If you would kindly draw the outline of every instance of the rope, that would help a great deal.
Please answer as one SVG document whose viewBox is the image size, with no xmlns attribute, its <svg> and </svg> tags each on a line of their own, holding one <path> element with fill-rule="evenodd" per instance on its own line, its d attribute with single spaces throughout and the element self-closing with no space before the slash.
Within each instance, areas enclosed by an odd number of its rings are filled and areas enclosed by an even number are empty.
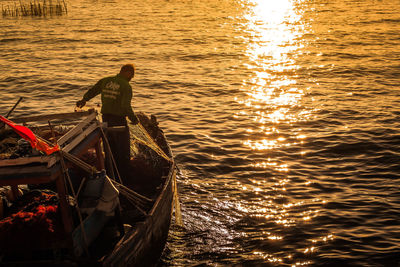
<svg viewBox="0 0 400 267">
<path fill-rule="evenodd" d="M 142 195 L 114 180 L 111 180 L 118 188 L 121 192 L 124 192 L 127 196 L 129 195 L 132 200 L 134 200 L 139 203 L 138 205 L 145 207 L 149 204 L 153 202 L 153 200 Z M 60 150 L 60 153 L 61 157 L 66 159 L 73 163 L 77 166 L 92 175 L 97 171 L 94 167 L 75 156 L 69 153 L 62 150 Z"/>
<path fill-rule="evenodd" d="M 89 256 L 90 256 L 88 248 L 88 241 L 84 227 L 83 223 L 83 219 L 80 210 L 75 192 L 73 186 L 72 182 L 69 175 L 64 159 L 62 150 L 59 150 L 60 160 L 64 177 L 64 179 L 67 178 L 73 196 L 75 200 L 75 207 L 77 211 L 80 223 L 84 244 L 85 251 L 88 257 Z M 48 123 L 56 145 L 58 145 L 57 138 L 56 140 L 55 135 L 50 121 L 48 121 Z"/>
<path fill-rule="evenodd" d="M 117 177 L 120 183 L 122 184 L 122 182 L 120 174 L 118 170 L 117 165 L 113 156 L 110 145 L 109 144 L 108 140 L 101 126 L 99 126 L 103 139 L 105 146 L 107 150 L 107 152 L 110 156 L 114 168 L 117 174 Z"/>
<path fill-rule="evenodd" d="M 113 180 L 112 179 L 113 184 L 121 191 L 125 192 L 130 195 L 131 195 L 132 198 L 136 199 L 136 200 L 144 205 L 152 204 L 153 200 L 146 197 L 123 185 Z"/>
<path fill-rule="evenodd" d="M 145 212 L 144 208 L 140 207 L 140 204 L 139 206 L 135 199 L 131 198 L 132 195 L 126 194 L 128 195 L 125 195 L 130 202 L 144 215 L 146 216 L 148 215 L 146 211 Z"/>
<path fill-rule="evenodd" d="M 60 149 L 60 154 L 65 158 L 79 167 L 85 171 L 92 175 L 97 172 L 97 169 L 89 164 L 85 162 L 77 157 L 65 151 L 61 150 Z"/>
<path fill-rule="evenodd" d="M 115 168 L 119 182 L 111 180 L 121 193 L 143 214 L 147 216 L 147 212 L 145 210 L 152 204 L 153 200 L 142 195 L 123 185 L 120 176 L 115 160 L 112 154 L 108 139 L 101 126 L 99 126 L 105 146 L 109 153 L 112 161 L 113 167 Z M 158 145 L 149 134 L 145 128 L 139 123 L 133 126 L 133 130 L 130 132 L 134 135 L 134 140 L 139 142 L 155 151 L 158 155 L 170 162 L 174 162 Z M 92 175 L 98 171 L 94 167 L 81 160 L 75 156 L 60 149 L 60 157 L 62 161 L 64 157 L 68 160 Z M 173 181 L 174 191 L 175 212 L 177 224 L 182 225 L 181 211 L 178 194 L 176 176 L 175 176 Z M 74 196 L 75 198 L 75 193 L 73 187 L 67 172 L 68 179 Z"/>
</svg>

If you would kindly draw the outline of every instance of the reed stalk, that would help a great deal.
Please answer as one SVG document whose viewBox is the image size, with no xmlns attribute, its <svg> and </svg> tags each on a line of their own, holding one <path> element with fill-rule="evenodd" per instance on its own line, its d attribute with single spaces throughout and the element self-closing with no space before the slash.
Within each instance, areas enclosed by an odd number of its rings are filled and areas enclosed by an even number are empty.
<svg viewBox="0 0 400 267">
<path fill-rule="evenodd" d="M 67 14 L 67 3 L 63 0 L 56 0 L 53 4 L 52 0 L 46 1 L 48 0 L 35 0 L 28 2 L 23 2 L 23 0 L 15 0 L 14 2 L 8 5 L 2 5 L 2 13 L 1 11 L 3 17 L 25 17 L 29 16 L 36 17 L 59 16 Z"/>
</svg>

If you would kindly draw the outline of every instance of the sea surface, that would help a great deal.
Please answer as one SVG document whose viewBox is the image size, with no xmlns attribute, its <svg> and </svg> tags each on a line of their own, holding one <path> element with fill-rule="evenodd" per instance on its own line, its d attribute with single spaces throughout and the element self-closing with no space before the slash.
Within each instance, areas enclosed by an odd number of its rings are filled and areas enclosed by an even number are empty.
<svg viewBox="0 0 400 267">
<path fill-rule="evenodd" d="M 117 74 L 122 64 L 135 63 L 138 71 L 132 82 L 134 96 L 132 103 L 134 110 L 156 115 L 173 149 L 179 168 L 179 191 L 184 227 L 173 225 L 159 266 L 400 266 L 400 0 L 149 0 L 67 0 L 68 13 L 61 16 L 33 17 L 0 17 L 0 114 L 4 115 L 20 97 L 25 97 L 14 112 L 14 116 L 74 111 L 75 102 L 100 78 Z M 101 102 L 96 97 L 87 104 L 96 108 Z M 13 2 L 1 0 L 3 6 Z"/>
</svg>

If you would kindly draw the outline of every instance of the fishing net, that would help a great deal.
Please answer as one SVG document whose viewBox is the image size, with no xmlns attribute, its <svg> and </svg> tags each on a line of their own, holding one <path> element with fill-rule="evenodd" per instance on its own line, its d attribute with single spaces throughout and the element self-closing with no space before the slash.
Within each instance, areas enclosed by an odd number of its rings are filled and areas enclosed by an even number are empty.
<svg viewBox="0 0 400 267">
<path fill-rule="evenodd" d="M 152 117 L 150 120 L 145 116 L 138 114 L 138 117 L 141 123 L 135 125 L 131 125 L 130 128 L 131 139 L 135 142 L 147 147 L 151 149 L 150 155 L 153 159 L 153 161 L 158 162 L 157 159 L 163 158 L 169 162 L 174 162 L 165 152 L 160 146 L 164 146 L 164 150 L 166 145 L 165 140 L 162 134 L 161 130 L 157 125 L 156 119 Z M 183 227 L 183 223 L 182 218 L 178 192 L 176 177 L 176 175 L 174 175 L 173 183 L 174 199 L 175 221 L 177 225 Z"/>
<path fill-rule="evenodd" d="M 168 161 L 171 161 L 170 157 L 165 153 L 153 139 L 144 127 L 139 123 L 135 125 L 130 125 L 130 129 L 131 139 L 135 142 L 137 142 L 150 148 L 151 149 L 161 157 Z"/>
<path fill-rule="evenodd" d="M 0 249 L 6 249 L 28 247 L 34 247 L 49 240 L 60 239 L 63 235 L 63 231 L 60 214 L 58 209 L 59 203 L 58 197 L 56 193 L 49 190 L 31 190 L 20 197 L 4 212 L 6 217 L 0 220 Z M 24 243 L 20 241 L 24 239 Z"/>
</svg>

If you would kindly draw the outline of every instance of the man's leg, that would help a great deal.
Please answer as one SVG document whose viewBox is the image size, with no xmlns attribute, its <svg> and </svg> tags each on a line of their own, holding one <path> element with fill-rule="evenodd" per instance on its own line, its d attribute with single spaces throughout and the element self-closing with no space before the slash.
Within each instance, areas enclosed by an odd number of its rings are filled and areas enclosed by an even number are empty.
<svg viewBox="0 0 400 267">
<path fill-rule="evenodd" d="M 121 126 L 125 126 L 125 128 L 120 131 L 115 131 L 109 130 L 107 136 L 113 156 L 115 161 L 122 180 L 128 179 L 128 169 L 130 158 L 130 140 L 129 129 L 125 117 L 117 116 L 109 114 L 103 114 L 103 122 L 107 122 L 108 127 Z"/>
</svg>

